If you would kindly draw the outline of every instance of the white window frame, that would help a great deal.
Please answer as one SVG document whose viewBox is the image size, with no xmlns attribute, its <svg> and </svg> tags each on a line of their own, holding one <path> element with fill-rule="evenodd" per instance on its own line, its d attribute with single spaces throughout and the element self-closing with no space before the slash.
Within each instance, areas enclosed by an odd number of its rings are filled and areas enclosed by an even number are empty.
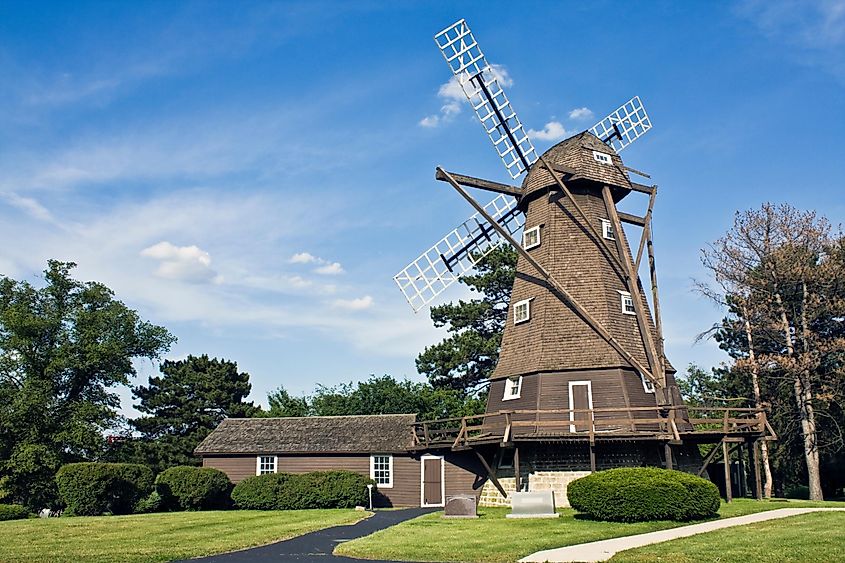
<svg viewBox="0 0 845 563">
<path fill-rule="evenodd" d="M 646 393 L 655 394 L 655 387 L 653 383 L 644 376 L 646 375 L 640 374 L 640 375 L 644 390 Z"/>
<path fill-rule="evenodd" d="M 613 226 L 610 220 L 602 218 L 600 219 L 602 228 L 602 235 L 604 239 L 611 240 L 615 240 L 615 234 L 613 231 Z"/>
<path fill-rule="evenodd" d="M 278 456 L 272 455 L 274 456 L 266 455 L 258 455 L 256 458 L 256 475 L 270 474 L 272 472 L 268 472 L 262 473 L 261 470 L 261 462 L 262 458 L 273 458 L 273 469 L 272 473 L 278 473 Z"/>
<path fill-rule="evenodd" d="M 372 454 L 370 457 L 370 478 L 376 481 L 376 486 L 381 489 L 393 488 L 394 484 L 393 475 L 394 477 L 394 458 L 392 454 Z M 387 483 L 380 483 L 376 480 L 375 471 L 375 461 L 377 457 L 388 457 L 388 475 L 389 479 Z"/>
<path fill-rule="evenodd" d="M 636 315 L 635 307 L 631 293 L 626 291 L 619 291 L 621 304 L 621 309 L 623 314 L 632 315 Z M 632 310 L 628 310 L 626 304 L 626 300 L 630 300 Z"/>
<path fill-rule="evenodd" d="M 526 251 L 541 245 L 541 239 L 540 226 L 539 225 L 523 231 L 523 247 Z M 536 241 L 530 244 L 526 242 L 528 235 L 536 232 Z"/>
<path fill-rule="evenodd" d="M 602 164 L 608 165 L 612 165 L 613 162 L 610 154 L 593 150 L 593 156 L 594 160 Z"/>
<path fill-rule="evenodd" d="M 521 395 L 521 388 L 523 380 L 522 375 L 517 377 L 510 377 L 506 378 L 502 400 L 505 401 L 519 399 Z M 510 393 L 514 388 L 514 381 L 516 381 L 515 386 L 516 390 L 516 394 Z"/>
<path fill-rule="evenodd" d="M 423 454 L 420 459 L 420 506 L 424 508 L 427 507 L 445 507 L 445 460 L 444 456 L 440 456 L 428 454 Z M 424 477 L 425 466 L 423 461 L 427 459 L 440 459 L 441 474 L 440 478 L 441 490 L 441 504 L 425 504 Z"/>
<path fill-rule="evenodd" d="M 573 387 L 579 385 L 586 385 L 588 389 L 588 407 L 591 411 L 593 408 L 593 399 L 591 381 L 589 380 L 582 380 L 580 381 L 570 381 L 568 384 L 569 406 L 569 415 L 571 424 L 570 425 L 570 432 L 576 433 L 575 419 L 573 409 L 574 411 L 574 404 Z"/>
<path fill-rule="evenodd" d="M 513 307 L 513 321 L 514 325 L 521 324 L 530 321 L 530 303 L 532 298 L 528 299 L 522 300 L 515 303 Z M 517 312 L 519 308 L 524 305 L 525 306 L 526 314 L 525 318 L 521 319 L 517 319 Z"/>
</svg>

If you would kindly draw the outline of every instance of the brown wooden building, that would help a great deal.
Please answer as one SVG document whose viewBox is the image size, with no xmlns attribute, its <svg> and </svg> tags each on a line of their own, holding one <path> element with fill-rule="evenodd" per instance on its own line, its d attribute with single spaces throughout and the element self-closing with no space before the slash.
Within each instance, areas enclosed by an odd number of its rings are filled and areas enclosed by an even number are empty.
<svg viewBox="0 0 845 563">
<path fill-rule="evenodd" d="M 442 451 L 414 452 L 413 426 L 416 415 L 393 415 L 226 419 L 196 448 L 195 454 L 201 457 L 203 466 L 221 469 L 234 484 L 247 477 L 267 473 L 301 473 L 313 471 L 348 470 L 373 478 L 377 483 L 379 493 L 374 500 L 375 506 L 443 506 L 447 496 L 462 494 L 479 494 L 483 483 L 483 470 L 475 459 L 462 452 Z"/>
</svg>

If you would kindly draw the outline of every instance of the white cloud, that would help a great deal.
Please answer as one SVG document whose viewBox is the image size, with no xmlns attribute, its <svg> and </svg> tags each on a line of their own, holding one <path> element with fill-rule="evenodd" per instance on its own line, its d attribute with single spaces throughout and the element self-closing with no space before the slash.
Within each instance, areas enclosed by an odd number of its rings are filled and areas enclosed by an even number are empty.
<svg viewBox="0 0 845 563">
<path fill-rule="evenodd" d="M 315 269 L 314 272 L 318 274 L 325 275 L 336 275 L 344 273 L 344 270 L 339 262 L 330 262 L 332 263 L 327 263 Z"/>
<path fill-rule="evenodd" d="M 374 301 L 372 297 L 368 295 L 364 296 L 364 297 L 352 299 L 338 299 L 332 302 L 333 307 L 354 311 L 357 311 L 369 309 L 374 305 Z"/>
<path fill-rule="evenodd" d="M 527 133 L 529 138 L 547 141 L 554 141 L 562 139 L 567 133 L 563 125 L 557 121 L 551 121 L 546 123 L 543 129 L 538 131 L 537 130 L 529 129 Z"/>
<path fill-rule="evenodd" d="M 39 220 L 51 222 L 54 220 L 52 215 L 49 210 L 33 198 L 21 196 L 11 192 L 6 193 L 0 193 L 0 199 L 4 200 L 9 204 L 24 211 L 31 216 Z"/>
<path fill-rule="evenodd" d="M 442 124 L 451 122 L 462 110 L 462 104 L 467 102 L 467 99 L 458 77 L 453 75 L 448 81 L 439 87 L 437 96 L 444 102 L 440 109 L 440 114 L 433 114 L 423 117 L 418 123 L 421 127 L 428 128 L 435 128 Z M 508 87 L 512 86 L 514 82 L 505 68 L 500 65 L 490 65 L 494 75 L 502 87 Z"/>
<path fill-rule="evenodd" d="M 573 120 L 583 120 L 592 119 L 594 116 L 594 112 L 586 107 L 582 107 L 574 109 L 569 112 L 569 118 Z"/>
<path fill-rule="evenodd" d="M 311 254 L 307 252 L 301 252 L 293 255 L 289 260 L 290 263 L 299 263 L 304 264 L 317 262 L 319 259 Z"/>
<path fill-rule="evenodd" d="M 200 249 L 195 245 L 179 247 L 167 241 L 162 241 L 140 251 L 141 256 L 151 258 L 159 261 L 159 265 L 155 273 L 158 277 L 196 283 L 202 283 L 212 281 L 220 281 L 215 271 L 211 269 L 211 259 L 209 253 Z"/>
</svg>

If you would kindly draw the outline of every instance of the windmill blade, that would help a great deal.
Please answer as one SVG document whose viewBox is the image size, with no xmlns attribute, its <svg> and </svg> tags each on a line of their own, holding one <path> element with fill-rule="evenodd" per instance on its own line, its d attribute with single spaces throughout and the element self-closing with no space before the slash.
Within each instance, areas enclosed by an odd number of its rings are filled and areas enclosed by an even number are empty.
<svg viewBox="0 0 845 563">
<path fill-rule="evenodd" d="M 476 265 L 480 260 L 502 244 L 504 238 L 477 212 L 444 237 L 400 272 L 393 278 L 416 313 Z M 483 208 L 513 235 L 523 227 L 525 219 L 522 213 L 516 206 L 516 199 L 501 193 Z"/>
<path fill-rule="evenodd" d="M 486 132 L 498 154 L 512 178 L 516 178 L 537 160 L 537 155 L 524 127 L 498 81 L 495 71 L 487 61 L 465 20 L 462 19 L 437 34 L 434 39 Z"/>
<path fill-rule="evenodd" d="M 635 96 L 592 127 L 588 131 L 610 145 L 614 150 L 618 152 L 625 148 L 653 127 L 639 96 Z"/>
</svg>

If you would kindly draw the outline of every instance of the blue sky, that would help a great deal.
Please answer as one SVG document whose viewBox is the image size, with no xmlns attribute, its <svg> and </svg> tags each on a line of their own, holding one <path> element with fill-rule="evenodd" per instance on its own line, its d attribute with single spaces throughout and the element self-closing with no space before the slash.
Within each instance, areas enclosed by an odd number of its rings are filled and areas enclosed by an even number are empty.
<svg viewBox="0 0 845 563">
<path fill-rule="evenodd" d="M 820 211 L 837 224 L 845 219 L 843 202 L 845 99 L 845 1 L 822 2 L 528 3 L 321 3 L 176 2 L 46 3 L 4 2 L 0 13 L 0 273 L 34 280 L 49 258 L 76 261 L 78 278 L 102 281 L 150 321 L 165 325 L 180 338 L 169 357 L 204 353 L 237 361 L 252 377 L 254 399 L 264 403 L 267 392 L 282 384 L 294 393 L 383 373 L 416 378 L 415 354 L 441 338 L 424 311 L 413 315 L 391 277 L 472 212 L 446 185 L 433 181 L 434 166 L 501 181 L 510 180 L 468 108 L 441 89 L 451 75 L 431 37 L 461 16 L 467 19 L 490 61 L 505 69 L 511 101 L 526 126 L 542 133 L 534 143 L 544 151 L 559 133 L 577 134 L 636 93 L 642 97 L 655 128 L 623 153 L 627 165 L 650 172 L 660 188 L 654 223 L 668 356 L 678 368 L 695 361 L 708 367 L 726 359 L 711 343 L 694 344 L 694 337 L 718 319 L 721 313 L 692 290 L 692 278 L 703 278 L 698 250 L 729 228 L 733 212 L 773 200 Z M 645 202 L 632 197 L 628 208 L 641 211 Z M 141 363 L 141 381 L 157 368 Z M 577 117 L 584 107 L 596 118 Z M 446 300 L 464 295 L 455 287 Z"/>
</svg>

